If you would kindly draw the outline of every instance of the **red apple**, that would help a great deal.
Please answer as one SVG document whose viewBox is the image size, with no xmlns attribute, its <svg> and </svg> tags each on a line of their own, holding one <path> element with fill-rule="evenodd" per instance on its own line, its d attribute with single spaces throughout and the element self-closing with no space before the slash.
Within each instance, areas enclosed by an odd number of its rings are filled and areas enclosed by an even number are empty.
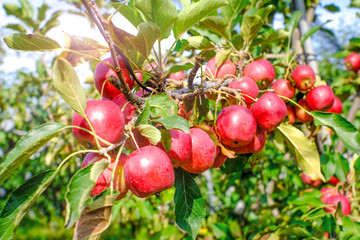
<svg viewBox="0 0 360 240">
<path fill-rule="evenodd" d="M 222 109 L 216 121 L 216 127 L 220 140 L 223 144 L 234 148 L 247 145 L 254 137 L 257 128 L 255 119 L 252 112 L 248 109 L 240 105 L 232 105 Z"/>
<path fill-rule="evenodd" d="M 229 59 L 227 59 L 217 70 L 216 68 L 215 57 L 214 57 L 210 59 L 206 65 L 205 73 L 211 77 L 220 78 L 222 78 L 226 76 L 226 75 L 230 75 L 234 76 L 236 73 L 236 65 Z"/>
<path fill-rule="evenodd" d="M 185 111 L 185 105 L 180 105 L 182 106 L 178 108 L 178 116 L 185 118 L 187 120 L 189 120 L 192 112 L 192 110 L 191 110 L 188 112 Z"/>
<path fill-rule="evenodd" d="M 307 95 L 306 97 L 306 101 L 310 108 L 314 110 L 318 110 L 320 111 L 329 109 L 334 103 L 335 97 L 333 90 L 328 86 L 326 85 L 322 85 L 312 89 Z"/>
<path fill-rule="evenodd" d="M 87 106 L 85 110 L 85 114 L 93 127 L 95 132 L 98 136 L 111 143 L 114 144 L 118 142 L 122 139 L 124 131 L 124 127 L 125 123 L 123 114 L 116 104 L 110 101 L 94 100 L 87 100 Z M 94 136 L 87 132 L 83 130 L 75 128 L 72 128 L 73 136 L 78 140 L 80 144 L 87 148 L 95 148 L 96 144 Z M 72 123 L 72 125 L 80 127 L 87 129 L 91 132 L 91 129 L 86 119 L 75 112 Z M 107 144 L 99 140 L 101 147 L 107 147 Z"/>
<path fill-rule="evenodd" d="M 331 196 L 336 195 L 340 194 L 339 193 L 337 189 L 332 187 L 327 187 L 320 190 L 321 194 L 322 193 L 321 197 L 321 201 L 324 203 L 326 203 L 327 199 Z"/>
<path fill-rule="evenodd" d="M 295 86 L 298 90 L 302 91 L 306 91 L 312 88 L 314 85 L 316 81 L 316 78 L 315 73 L 312 68 L 307 65 L 298 65 L 294 70 L 291 76 L 293 80 L 294 80 L 296 84 Z"/>
<path fill-rule="evenodd" d="M 236 78 L 229 84 L 229 88 L 238 89 L 236 90 L 241 90 L 242 96 L 244 97 L 246 104 L 251 104 L 258 95 L 259 93 L 259 89 L 254 80 L 248 77 L 244 77 L 240 78 Z"/>
<path fill-rule="evenodd" d="M 151 144 L 147 138 L 143 136 L 137 128 L 133 128 L 132 131 L 133 136 L 136 142 L 136 144 L 135 145 L 134 141 L 132 137 L 129 137 L 126 141 L 124 146 L 126 149 L 133 150 L 137 149 L 136 145 L 140 148 L 147 146 L 150 146 Z"/>
<path fill-rule="evenodd" d="M 340 182 L 338 178 L 334 176 L 332 176 L 328 181 L 328 183 L 334 186 L 335 186 Z"/>
<path fill-rule="evenodd" d="M 316 187 L 320 185 L 321 184 L 321 180 L 317 179 L 318 180 L 312 180 L 310 176 L 309 176 L 303 172 L 302 173 L 301 179 L 304 184 L 308 184 L 314 187 Z"/>
<path fill-rule="evenodd" d="M 252 106 L 252 111 L 259 127 L 268 132 L 275 130 L 278 125 L 284 120 L 287 115 L 287 109 L 286 105 L 282 99 L 275 94 L 270 92 L 267 92 L 259 98 Z"/>
<path fill-rule="evenodd" d="M 257 130 L 253 139 L 250 143 L 245 146 L 231 149 L 238 154 L 252 153 L 256 153 L 261 151 L 265 145 L 266 141 L 266 137 L 267 137 L 266 133 L 267 132 L 260 128 L 257 128 Z"/>
<path fill-rule="evenodd" d="M 295 108 L 295 113 L 298 120 L 303 123 L 309 122 L 313 121 L 313 117 L 305 112 L 304 110 L 297 106 Z M 308 111 L 310 111 L 312 110 L 308 105 L 305 99 L 300 99 L 298 102 L 299 105 Z"/>
<path fill-rule="evenodd" d="M 327 112 L 332 113 L 336 113 L 341 114 L 343 110 L 343 106 L 341 100 L 339 98 L 335 96 L 334 102 L 332 106 L 330 106 L 332 107 L 328 109 Z"/>
<path fill-rule="evenodd" d="M 338 194 L 340 195 L 334 195 L 327 198 L 326 203 L 326 204 L 330 205 L 334 205 L 333 206 L 325 208 L 326 211 L 329 212 L 335 212 L 335 211 L 337 207 L 338 203 L 341 203 L 341 210 L 344 216 L 345 215 L 350 215 L 351 213 L 351 204 L 349 200 L 346 196 L 342 195 Z"/>
<path fill-rule="evenodd" d="M 289 105 L 287 105 L 287 115 L 289 120 L 288 121 L 289 124 L 291 124 L 295 123 L 296 119 L 296 117 L 295 113 L 294 108 Z"/>
<path fill-rule="evenodd" d="M 157 147 L 153 146 L 147 146 L 134 151 L 129 154 L 125 160 L 124 169 L 124 175 L 125 181 L 130 190 L 137 196 L 143 198 L 150 196 L 158 192 L 171 188 L 174 184 L 175 176 L 173 167 L 169 158 L 167 154 L 161 149 Z"/>
<path fill-rule="evenodd" d="M 107 188 L 110 188 L 113 170 L 115 166 L 115 162 L 117 154 L 113 154 L 109 153 L 111 158 L 111 162 L 108 166 L 102 173 L 99 177 L 91 193 L 91 198 L 99 194 Z M 113 182 L 114 190 L 119 191 L 120 193 L 117 199 L 119 200 L 125 196 L 128 190 L 128 188 L 125 183 L 125 180 L 123 174 L 123 168 L 125 161 L 126 155 L 122 153 L 119 158 L 117 166 L 116 166 L 114 178 Z M 105 156 L 90 152 L 85 157 L 82 164 L 81 169 L 100 160 L 106 158 Z"/>
<path fill-rule="evenodd" d="M 95 84 L 96 88 L 101 95 L 102 92 L 102 96 L 106 98 L 112 99 L 121 93 L 114 85 L 109 82 L 104 83 L 106 79 L 107 79 L 111 76 L 117 78 L 117 75 L 114 69 L 102 62 L 101 62 L 96 66 L 94 74 L 95 80 Z M 130 76 L 123 59 L 119 56 L 117 58 L 119 63 L 122 74 L 124 78 L 124 79 L 131 89 L 133 88 L 134 82 L 132 78 Z M 110 64 L 110 65 L 114 65 L 114 63 L 111 57 L 104 60 L 104 62 L 106 62 Z"/>
<path fill-rule="evenodd" d="M 122 111 L 124 115 L 125 123 L 126 124 L 131 120 L 135 112 L 136 108 L 132 104 L 128 103 L 128 102 L 123 94 L 120 94 L 113 98 L 112 100 Z M 126 106 L 124 105 L 126 104 Z M 125 109 L 124 107 L 125 106 Z"/>
<path fill-rule="evenodd" d="M 290 81 L 283 79 L 277 79 L 271 86 L 271 87 L 274 91 L 275 94 L 286 97 L 290 99 L 294 96 L 295 90 Z M 289 100 L 284 100 L 284 102 L 287 102 Z"/>
<path fill-rule="evenodd" d="M 275 70 L 273 66 L 268 60 L 264 59 L 260 59 L 253 62 L 252 62 L 245 66 L 243 73 L 244 76 L 249 77 L 258 83 L 261 89 L 266 88 L 264 87 L 269 86 L 274 79 L 275 77 Z"/>
<path fill-rule="evenodd" d="M 360 55 L 357 53 L 350 53 L 345 59 L 345 64 L 348 70 L 354 71 L 358 71 L 356 70 L 360 69 Z"/>
<path fill-rule="evenodd" d="M 168 76 L 169 79 L 173 79 L 178 81 L 186 79 L 186 75 L 183 71 L 179 71 L 179 72 L 169 74 L 169 78 Z"/>
<path fill-rule="evenodd" d="M 216 148 L 210 136 L 203 130 L 199 128 L 191 128 L 190 131 L 192 142 L 192 152 L 190 158 L 181 165 L 183 169 L 191 173 L 198 174 L 203 172 L 210 168 L 213 164 L 216 156 Z"/>
<path fill-rule="evenodd" d="M 167 154 L 172 162 L 174 167 L 176 167 L 181 166 L 183 162 L 188 160 L 190 158 L 191 154 L 192 144 L 191 135 L 180 130 L 174 129 L 169 130 L 169 131 L 171 135 L 171 147 Z M 164 150 L 163 144 L 160 141 L 157 146 L 162 149 Z"/>
<path fill-rule="evenodd" d="M 222 166 L 224 164 L 228 158 L 228 157 L 224 155 L 220 152 L 219 152 L 214 161 L 213 166 L 212 164 L 211 168 L 218 168 Z"/>
</svg>

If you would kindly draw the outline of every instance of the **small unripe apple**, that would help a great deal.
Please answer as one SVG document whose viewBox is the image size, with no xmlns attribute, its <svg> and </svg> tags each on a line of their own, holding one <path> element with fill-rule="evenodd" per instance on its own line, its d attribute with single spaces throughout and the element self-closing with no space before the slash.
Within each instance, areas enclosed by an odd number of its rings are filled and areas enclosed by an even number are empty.
<svg viewBox="0 0 360 240">
<path fill-rule="evenodd" d="M 328 183 L 334 186 L 336 186 L 340 181 L 337 177 L 333 176 L 328 180 Z"/>
<path fill-rule="evenodd" d="M 295 112 L 293 107 L 289 105 L 287 105 L 287 115 L 289 120 L 288 121 L 289 124 L 291 124 L 295 123 L 296 119 L 296 117 Z"/>
<path fill-rule="evenodd" d="M 181 166 L 183 162 L 188 160 L 190 158 L 192 146 L 191 135 L 180 130 L 175 129 L 171 129 L 169 130 L 171 137 L 171 146 L 170 151 L 166 152 L 172 162 L 174 167 L 176 167 Z M 164 150 L 163 144 L 160 141 L 157 146 L 162 149 Z"/>
<path fill-rule="evenodd" d="M 302 91 L 306 91 L 312 88 L 314 85 L 316 81 L 316 78 L 315 73 L 312 68 L 307 65 L 298 65 L 294 70 L 291 76 L 293 80 L 294 80 L 296 84 L 295 86 L 298 90 Z"/>
<path fill-rule="evenodd" d="M 124 131 L 124 127 L 125 123 L 124 116 L 122 112 L 115 103 L 110 101 L 96 100 L 87 100 L 87 106 L 85 110 L 85 114 L 90 122 L 94 130 L 97 135 L 107 141 L 113 144 L 118 143 L 122 139 Z M 83 130 L 75 128 L 72 128 L 73 136 L 78 140 L 80 144 L 87 148 L 96 148 L 96 142 L 94 136 L 87 132 Z M 72 123 L 72 125 L 80 127 L 87 129 L 91 132 L 91 129 L 86 119 L 75 112 Z M 100 145 L 103 147 L 107 147 L 107 144 L 99 140 Z"/>
<path fill-rule="evenodd" d="M 244 94 L 243 96 L 246 103 L 247 104 L 251 104 L 258 95 L 259 93 L 259 89 L 254 80 L 249 77 L 244 77 L 240 78 L 236 78 L 229 84 L 229 88 L 238 89 L 236 90 L 241 90 L 241 93 Z"/>
<path fill-rule="evenodd" d="M 324 203 L 326 203 L 327 199 L 331 196 L 336 195 L 340 194 L 339 193 L 337 189 L 332 187 L 327 187 L 320 190 L 321 194 L 322 193 L 321 197 L 321 201 Z"/>
<path fill-rule="evenodd" d="M 169 78 L 168 76 L 169 79 L 173 79 L 178 81 L 186 79 L 186 75 L 183 71 L 179 71 L 179 72 L 169 74 Z"/>
<path fill-rule="evenodd" d="M 264 59 L 260 59 L 255 61 L 254 61 L 245 66 L 243 73 L 244 76 L 249 77 L 259 84 L 260 89 L 263 89 L 271 84 L 275 77 L 275 70 L 273 66 L 268 60 Z"/>
<path fill-rule="evenodd" d="M 350 53 L 345 59 L 345 64 L 348 70 L 354 71 L 358 71 L 356 70 L 360 69 L 360 55 L 357 53 Z"/>
<path fill-rule="evenodd" d="M 301 179 L 304 184 L 308 184 L 314 187 L 316 187 L 320 185 L 321 184 L 321 180 L 317 179 L 318 180 L 312 180 L 310 176 L 309 176 L 303 172 L 302 171 Z"/>
<path fill-rule="evenodd" d="M 313 121 L 313 117 L 305 112 L 304 110 L 297 106 L 295 108 L 295 113 L 298 120 L 303 123 L 309 122 Z M 298 102 L 299 105 L 308 111 L 312 111 L 312 110 L 308 105 L 305 99 L 300 99 Z"/>
<path fill-rule="evenodd" d="M 216 121 L 216 127 L 220 140 L 223 144 L 228 146 L 234 148 L 247 145 L 254 137 L 257 128 L 255 119 L 252 112 L 248 109 L 240 105 L 233 105 L 223 108 Z"/>
<path fill-rule="evenodd" d="M 336 113 L 341 114 L 343 110 L 343 106 L 341 100 L 339 98 L 335 96 L 334 102 L 332 106 L 330 106 L 332 107 L 328 109 L 327 112 L 332 113 Z"/>
<path fill-rule="evenodd" d="M 213 164 L 216 156 L 216 148 L 210 136 L 203 130 L 199 128 L 191 128 L 190 131 L 192 142 L 192 152 L 190 158 L 181 165 L 182 168 L 190 173 L 199 174 L 205 171 L 210 168 Z"/>
<path fill-rule="evenodd" d="M 240 147 L 231 149 L 236 153 L 239 154 L 252 153 L 256 153 L 261 151 L 265 145 L 267 136 L 266 133 L 267 132 L 260 128 L 257 128 L 257 130 L 253 139 L 250 143 L 245 146 Z"/>
<path fill-rule="evenodd" d="M 338 203 L 341 203 L 341 210 L 343 215 L 350 215 L 351 213 L 351 204 L 349 200 L 346 196 L 339 194 L 337 195 L 333 195 L 327 198 L 326 203 L 326 204 L 333 205 L 332 207 L 327 207 L 325 208 L 326 212 L 335 212 L 335 211 L 337 207 Z"/>
<path fill-rule="evenodd" d="M 107 188 L 110 188 L 111 184 L 112 175 L 113 169 L 116 168 L 113 182 L 114 190 L 119 191 L 118 200 L 122 198 L 127 194 L 128 188 L 126 185 L 123 173 L 123 168 L 125 161 L 126 155 L 122 153 L 119 158 L 117 166 L 115 167 L 116 159 L 117 154 L 113 154 L 109 153 L 110 157 L 111 157 L 111 161 L 106 169 L 102 173 L 99 177 L 91 193 L 91 198 L 99 194 Z M 106 158 L 105 156 L 90 152 L 85 157 L 82 164 L 81 169 L 100 160 Z"/>
<path fill-rule="evenodd" d="M 306 97 L 306 101 L 310 108 L 314 110 L 318 110 L 320 111 L 329 109 L 333 104 L 335 99 L 335 96 L 333 91 L 329 86 L 325 85 L 321 85 L 312 89 L 307 95 Z"/>
<path fill-rule="evenodd" d="M 251 109 L 253 113 L 257 123 L 259 127 L 268 132 L 275 130 L 278 125 L 284 120 L 287 115 L 287 109 L 286 105 L 282 99 L 275 94 L 270 92 L 267 92 L 259 98 L 253 105 Z"/>
<path fill-rule="evenodd" d="M 217 70 L 216 67 L 215 57 L 213 57 L 207 62 L 205 72 L 208 76 L 218 78 L 222 78 L 226 76 L 227 75 L 233 75 L 233 77 L 236 73 L 236 65 L 229 59 L 227 59 Z"/>
<path fill-rule="evenodd" d="M 290 99 L 294 96 L 295 90 L 293 86 L 291 85 L 290 81 L 283 79 L 277 79 L 271 86 L 271 87 L 274 91 L 275 94 L 286 97 Z M 285 100 L 284 98 L 284 102 L 286 102 L 289 100 Z"/>
<path fill-rule="evenodd" d="M 101 62 L 96 66 L 94 74 L 95 80 L 95 86 L 98 91 L 103 97 L 107 98 L 112 99 L 118 95 L 121 94 L 121 91 L 117 89 L 114 85 L 109 82 L 104 83 L 106 79 L 107 79 L 111 76 L 117 78 L 118 78 L 116 73 L 114 69 L 102 62 Z M 120 66 L 121 72 L 124 78 L 125 81 L 129 86 L 131 90 L 133 88 L 134 82 L 129 73 L 126 67 L 124 60 L 119 56 L 117 58 Z M 104 62 L 106 62 L 110 64 L 110 65 L 114 65 L 114 63 L 111 57 L 104 60 Z"/>
<path fill-rule="evenodd" d="M 173 167 L 169 158 L 167 154 L 161 149 L 157 147 L 153 146 L 147 146 L 136 150 L 128 155 L 129 156 L 125 159 L 124 170 L 124 177 L 127 185 L 132 192 L 137 196 L 143 198 L 150 196 L 158 192 L 171 188 L 174 184 L 175 176 Z"/>
</svg>

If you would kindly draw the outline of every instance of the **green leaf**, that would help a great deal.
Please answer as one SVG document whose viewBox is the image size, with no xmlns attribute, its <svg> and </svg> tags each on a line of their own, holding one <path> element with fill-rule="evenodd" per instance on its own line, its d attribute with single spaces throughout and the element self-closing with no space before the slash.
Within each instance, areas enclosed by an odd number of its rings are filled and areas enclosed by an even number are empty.
<svg viewBox="0 0 360 240">
<path fill-rule="evenodd" d="M 309 113 L 313 116 L 315 125 L 318 126 L 320 125 L 329 127 L 335 132 L 347 148 L 355 153 L 360 156 L 360 136 L 359 132 L 353 124 L 338 114 L 313 111 Z"/>
<path fill-rule="evenodd" d="M 148 101 L 150 105 L 151 109 L 151 117 L 154 119 L 161 117 L 166 117 L 170 116 L 177 115 L 178 110 L 176 102 L 167 95 L 164 93 L 160 95 L 154 95 L 148 98 Z"/>
<path fill-rule="evenodd" d="M 263 44 L 276 43 L 282 41 L 284 39 L 289 37 L 289 32 L 283 29 L 280 29 L 271 34 L 263 40 L 257 41 L 254 41 L 254 43 L 256 42 L 256 44 Z"/>
<path fill-rule="evenodd" d="M 294 13 L 293 11 L 289 20 L 286 25 L 286 29 L 288 30 L 290 36 L 292 36 L 293 33 L 297 26 L 301 16 L 302 16 L 302 13 L 299 11 L 294 11 Z"/>
<path fill-rule="evenodd" d="M 118 48 L 124 53 L 126 57 L 128 57 L 131 63 L 140 68 L 143 63 L 145 59 L 140 52 L 137 51 L 130 41 L 130 39 L 134 37 L 132 34 L 130 34 L 119 28 L 117 28 L 110 20 L 109 26 L 109 30 L 113 41 Z"/>
<path fill-rule="evenodd" d="M 68 61 L 64 59 L 58 58 L 56 61 L 54 66 L 53 77 L 55 89 L 59 92 L 62 97 L 78 114 L 84 117 L 85 116 L 86 102 L 86 98 L 84 90 L 83 90 L 77 75 L 73 67 Z"/>
<path fill-rule="evenodd" d="M 61 23 L 58 21 L 58 17 L 62 15 L 65 12 L 63 11 L 57 11 L 53 13 L 51 17 L 41 29 L 40 31 L 42 35 L 46 35 L 47 32 L 53 28 L 59 25 Z"/>
<path fill-rule="evenodd" d="M 230 31 L 228 27 L 228 25 L 225 20 L 216 16 L 210 16 L 208 17 L 199 23 L 198 27 L 201 28 L 209 29 L 218 34 L 227 40 L 229 40 L 231 37 Z"/>
<path fill-rule="evenodd" d="M 325 5 L 324 8 L 329 11 L 333 13 L 335 12 L 339 12 L 340 10 L 340 8 L 334 4 L 327 4 L 329 5 Z"/>
<path fill-rule="evenodd" d="M 9 198 L 6 203 L 0 215 L 0 239 L 12 239 L 12 235 L 16 230 L 22 219 L 32 206 L 40 195 L 41 195 L 50 184 L 56 175 L 57 171 L 53 170 L 49 170 L 32 177 L 17 189 L 11 193 Z M 0 180 L 3 181 L 3 179 Z"/>
<path fill-rule="evenodd" d="M 18 24 L 8 24 L 5 26 L 3 27 L 6 28 L 12 29 L 21 33 L 26 33 L 26 30 L 22 25 Z"/>
<path fill-rule="evenodd" d="M 6 14 L 10 16 L 11 15 L 12 15 L 20 19 L 22 18 L 22 12 L 21 8 L 17 5 L 12 3 L 5 3 L 4 2 L 3 7 L 5 10 Z"/>
<path fill-rule="evenodd" d="M 192 111 L 190 117 L 191 121 L 195 123 L 196 124 L 200 124 L 205 120 L 211 117 L 210 115 L 209 117 L 209 113 L 211 113 L 209 104 L 209 100 L 201 96 L 200 97 L 196 97 Z"/>
<path fill-rule="evenodd" d="M 179 13 L 178 18 L 178 19 L 175 24 L 173 29 L 175 37 L 177 38 L 184 33 L 190 28 L 197 23 L 202 19 L 214 11 L 228 3 L 226 0 L 219 0 L 215 1 L 211 0 L 201 0 L 197 2 L 194 2 L 191 4 L 187 6 Z"/>
<path fill-rule="evenodd" d="M 50 8 L 49 7 L 46 3 L 43 3 L 38 9 L 37 23 L 41 23 L 44 19 L 45 20 L 46 15 L 46 11 Z"/>
<path fill-rule="evenodd" d="M 144 22 L 144 20 L 141 15 L 140 11 L 138 9 L 122 3 L 117 2 L 115 3 L 110 3 L 112 7 L 116 9 L 118 11 L 131 23 L 137 28 L 140 23 Z"/>
<path fill-rule="evenodd" d="M 344 58 L 350 54 L 350 53 L 352 53 L 347 50 L 343 50 L 341 51 L 340 51 L 334 54 L 330 55 L 330 57 L 340 58 Z"/>
<path fill-rule="evenodd" d="M 187 120 L 179 116 L 172 116 L 168 117 L 164 117 L 153 120 L 153 121 L 157 123 L 161 123 L 165 128 L 169 130 L 172 129 L 178 129 L 183 131 L 187 133 L 189 133 L 189 130 L 190 128 L 188 123 Z"/>
<path fill-rule="evenodd" d="M 313 179 L 320 179 L 325 182 L 325 179 L 321 172 L 320 163 L 320 158 L 316 147 L 300 130 L 289 124 L 282 123 L 277 129 L 281 132 L 288 146 L 295 154 L 300 168 L 308 175 Z"/>
<path fill-rule="evenodd" d="M 200 229 L 203 220 L 205 216 L 205 205 L 199 188 L 195 180 L 196 175 L 187 172 L 181 168 L 175 168 L 175 187 L 176 189 L 174 198 L 175 206 L 175 213 L 176 223 L 181 229 L 185 231 L 194 239 L 195 239 Z"/>
<path fill-rule="evenodd" d="M 147 20 L 155 23 L 159 26 L 161 34 L 160 35 L 160 40 L 169 37 L 171 27 L 177 19 L 178 12 L 174 3 L 170 0 L 136 0 L 135 3 L 136 7 L 143 13 Z"/>
<path fill-rule="evenodd" d="M 337 167 L 337 165 L 333 160 L 333 158 L 331 158 L 330 159 L 329 154 L 325 153 L 320 156 L 321 162 L 321 168 L 327 182 L 333 175 L 334 175 Z"/>
<path fill-rule="evenodd" d="M 230 29 L 234 28 L 233 27 L 234 20 L 239 16 L 239 14 L 244 7 L 248 4 L 249 4 L 250 0 L 228 0 L 229 4 L 225 6 L 220 9 L 220 13 L 222 17 L 227 23 L 228 24 Z"/>
<path fill-rule="evenodd" d="M 191 63 L 187 63 L 183 65 L 172 65 L 168 71 L 167 74 L 174 73 L 181 71 L 185 71 L 191 69 L 194 65 Z"/>
<path fill-rule="evenodd" d="M 130 38 L 130 41 L 137 51 L 139 52 L 146 58 L 148 57 L 156 40 L 160 37 L 160 30 L 156 23 L 149 22 L 144 22 L 140 24 L 139 23 L 138 29 L 139 27 L 139 32 L 137 36 L 132 38 Z"/>
<path fill-rule="evenodd" d="M 348 173 L 350 172 L 350 168 L 348 160 L 340 154 L 339 153 L 335 153 L 337 154 L 334 154 L 335 162 L 336 160 L 337 166 L 335 172 L 335 176 L 341 181 L 346 181 Z"/>
<path fill-rule="evenodd" d="M 157 145 L 157 144 L 161 139 L 161 134 L 160 130 L 153 126 L 148 124 L 142 124 L 135 127 L 140 131 L 141 135 L 142 135 L 147 138 L 152 145 Z"/>
<path fill-rule="evenodd" d="M 260 16 L 256 15 L 248 14 L 250 13 L 246 12 L 243 17 L 243 19 L 241 25 L 241 35 L 243 38 L 246 46 L 250 46 L 251 42 L 254 40 L 258 33 L 263 23 L 263 19 Z"/>
<path fill-rule="evenodd" d="M 148 124 L 148 123 L 150 116 L 150 105 L 148 101 L 145 101 L 145 107 L 138 117 L 135 123 L 135 127 L 136 126 L 143 124 Z"/>
<path fill-rule="evenodd" d="M 205 37 L 203 36 L 192 36 L 188 38 L 187 39 L 188 43 L 188 48 L 200 50 L 205 50 L 210 49 L 215 47 L 215 45 Z"/>
<path fill-rule="evenodd" d="M 40 126 L 30 131 L 19 140 L 16 144 L 14 148 L 9 152 L 0 166 L 0 185 L 2 185 L 5 180 L 22 164 L 43 146 L 52 138 L 58 134 L 62 130 L 67 126 L 59 123 L 49 123 Z"/>
<path fill-rule="evenodd" d="M 161 142 L 165 150 L 165 152 L 168 152 L 171 148 L 171 135 L 169 131 L 170 130 L 164 129 L 160 129 L 161 135 Z"/>
<path fill-rule="evenodd" d="M 322 24 L 318 26 L 313 27 L 306 32 L 301 37 L 301 45 L 303 45 L 307 39 L 317 32 L 319 30 L 326 24 L 332 20 L 328 20 L 326 21 Z"/>
<path fill-rule="evenodd" d="M 65 227 L 68 228 L 72 227 L 78 219 L 85 208 L 85 204 L 88 199 L 93 188 L 97 180 L 103 171 L 108 165 L 109 161 L 106 159 L 101 160 L 97 162 L 77 171 L 71 179 L 69 184 L 67 190 L 65 197 L 66 203 L 66 212 Z"/>
<path fill-rule="evenodd" d="M 358 47 L 360 47 L 360 38 L 352 38 L 348 41 L 350 41 L 350 43 Z"/>
<path fill-rule="evenodd" d="M 189 42 L 185 39 L 179 39 L 176 43 L 175 48 L 174 46 L 173 52 L 178 52 L 183 51 L 184 48 L 188 46 Z"/>
<path fill-rule="evenodd" d="M 7 45 L 10 48 L 18 50 L 29 51 L 52 51 L 61 49 L 60 45 L 54 40 L 50 39 L 50 38 L 34 34 L 15 33 L 4 37 L 4 41 Z"/>
<path fill-rule="evenodd" d="M 30 2 L 26 0 L 19 0 L 20 4 L 21 4 L 22 14 L 22 18 L 31 18 L 29 19 L 33 18 L 34 14 L 34 10 Z"/>
</svg>

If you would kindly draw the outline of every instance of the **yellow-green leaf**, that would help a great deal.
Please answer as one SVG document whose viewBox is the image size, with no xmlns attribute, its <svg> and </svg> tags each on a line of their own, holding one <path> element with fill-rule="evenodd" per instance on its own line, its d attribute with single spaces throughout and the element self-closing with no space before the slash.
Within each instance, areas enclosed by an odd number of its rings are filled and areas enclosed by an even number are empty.
<svg viewBox="0 0 360 240">
<path fill-rule="evenodd" d="M 320 157 L 317 150 L 316 146 L 298 129 L 291 125 L 283 123 L 277 129 L 283 135 L 284 139 L 288 146 L 295 154 L 300 168 L 308 175 L 313 179 L 320 179 L 325 182 L 325 179 L 321 172 L 320 161 Z"/>
</svg>

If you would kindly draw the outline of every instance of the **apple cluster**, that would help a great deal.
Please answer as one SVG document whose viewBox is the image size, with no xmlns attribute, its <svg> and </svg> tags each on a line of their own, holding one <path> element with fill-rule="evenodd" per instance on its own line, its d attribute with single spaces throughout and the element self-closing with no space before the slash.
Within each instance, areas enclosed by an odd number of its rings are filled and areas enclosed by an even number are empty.
<svg viewBox="0 0 360 240">
<path fill-rule="evenodd" d="M 267 138 L 288 115 L 290 124 L 295 122 L 295 115 L 302 122 L 306 122 L 310 115 L 297 106 L 294 112 L 292 105 L 286 105 L 289 99 L 294 98 L 296 92 L 308 92 L 305 98 L 300 100 L 298 104 L 309 110 L 341 112 L 341 101 L 337 102 L 336 98 L 330 87 L 325 85 L 314 87 L 316 80 L 314 71 L 308 66 L 302 65 L 295 68 L 290 79 L 281 79 L 275 80 L 275 70 L 272 64 L 266 59 L 260 59 L 247 64 L 243 70 L 238 71 L 238 66 L 229 59 L 225 60 L 219 67 L 215 56 L 206 63 L 205 76 L 210 80 L 232 79 L 227 88 L 239 93 L 235 95 L 226 95 L 226 101 L 222 101 L 222 109 L 214 121 L 205 125 L 196 125 L 187 133 L 178 129 L 169 129 L 171 146 L 167 152 L 161 141 L 154 145 L 133 126 L 136 108 L 126 100 L 125 96 L 108 80 L 112 77 L 118 78 L 117 74 L 113 68 L 108 65 L 114 65 L 111 57 L 98 64 L 95 70 L 95 80 L 94 85 L 101 96 L 101 100 L 88 100 L 85 112 L 86 117 L 75 112 L 73 119 L 73 125 L 79 128 L 73 128 L 73 134 L 80 144 L 89 149 L 105 148 L 112 144 L 117 144 L 126 138 L 123 146 L 131 152 L 127 157 L 124 153 L 109 153 L 111 160 L 107 168 L 100 176 L 90 196 L 97 195 L 110 186 L 112 176 L 114 171 L 113 188 L 120 192 L 119 198 L 123 197 L 129 189 L 137 196 L 144 198 L 172 187 L 175 179 L 174 168 L 179 167 L 193 174 L 199 174 L 211 168 L 217 168 L 223 165 L 227 159 L 235 154 L 248 154 L 260 152 L 265 145 Z M 135 86 L 134 80 L 128 71 L 122 58 L 117 58 L 124 79 L 131 90 Z M 88 153 L 83 160 L 82 168 L 106 157 L 96 153 Z M 186 74 L 182 71 L 168 75 L 168 79 L 179 81 L 186 79 Z M 183 102 L 179 102 L 179 115 L 189 120 L 191 112 L 186 112 Z M 141 81 L 143 75 L 137 71 L 136 76 Z M 135 92 L 138 97 L 143 97 L 143 91 Z M 213 98 L 213 93 L 207 94 L 206 98 Z M 158 123 L 157 128 L 163 128 Z M 132 136 L 124 138 L 124 131 L 126 136 Z"/>
</svg>

